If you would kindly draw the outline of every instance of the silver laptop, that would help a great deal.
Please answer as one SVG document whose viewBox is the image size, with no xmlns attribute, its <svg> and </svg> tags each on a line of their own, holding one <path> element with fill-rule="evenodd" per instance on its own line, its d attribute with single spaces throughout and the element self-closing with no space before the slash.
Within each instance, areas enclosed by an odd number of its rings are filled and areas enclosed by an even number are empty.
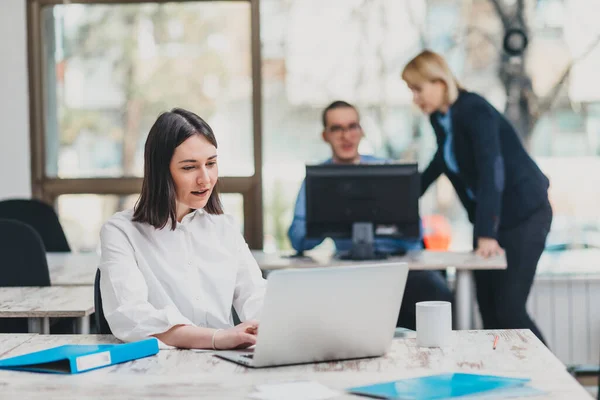
<svg viewBox="0 0 600 400">
<path fill-rule="evenodd" d="M 250 367 L 263 367 L 381 356 L 389 350 L 393 338 L 408 273 L 408 266 L 404 263 L 389 263 L 367 264 L 318 268 L 281 270 L 269 274 L 264 304 L 257 337 L 257 343 L 253 350 L 224 351 L 214 354 L 218 357 Z"/>
</svg>

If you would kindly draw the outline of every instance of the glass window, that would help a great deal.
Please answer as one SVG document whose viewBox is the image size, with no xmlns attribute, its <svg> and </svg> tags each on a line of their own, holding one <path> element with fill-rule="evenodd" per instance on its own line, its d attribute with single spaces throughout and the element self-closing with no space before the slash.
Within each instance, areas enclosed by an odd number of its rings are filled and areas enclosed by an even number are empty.
<svg viewBox="0 0 600 400">
<path fill-rule="evenodd" d="M 223 209 L 225 213 L 231 215 L 234 219 L 239 228 L 242 235 L 244 231 L 244 200 L 242 195 L 237 193 L 221 193 L 220 196 L 223 205 Z"/>
<path fill-rule="evenodd" d="M 143 176 L 143 148 L 148 131 L 160 112 L 176 107 L 189 109 L 206 119 L 214 130 L 219 144 L 221 176 L 250 176 L 254 175 L 253 154 L 252 90 L 249 2 L 198 2 L 123 4 L 69 4 L 50 6 L 43 8 L 45 81 L 47 87 L 45 98 L 46 176 L 63 178 Z"/>
<path fill-rule="evenodd" d="M 57 198 L 57 210 L 61 224 L 71 248 L 73 252 L 80 251 L 84 252 L 91 251 L 99 251 L 99 238 L 100 230 L 105 221 L 109 219 L 116 212 L 131 208 L 135 205 L 139 195 L 120 196 L 110 195 L 84 194 L 62 195 Z"/>
<path fill-rule="evenodd" d="M 57 209 L 60 221 L 72 251 L 99 251 L 99 236 L 102 225 L 115 213 L 127 209 L 133 208 L 138 199 L 139 195 L 122 196 L 89 194 L 79 194 L 75 195 L 62 195 L 57 198 Z M 243 233 L 243 196 L 239 194 L 232 194 L 226 193 L 220 195 L 225 213 L 232 215 L 240 228 Z"/>
<path fill-rule="evenodd" d="M 600 27 L 593 18 L 600 10 L 600 3 L 555 0 L 539 2 L 523 11 L 529 37 L 529 45 L 523 59 L 506 57 L 502 49 L 503 27 L 496 9 L 489 0 L 451 0 L 419 1 L 376 0 L 365 2 L 350 2 L 346 0 L 329 0 L 325 8 L 320 0 L 261 0 L 261 20 L 263 107 L 265 245 L 288 250 L 287 230 L 291 222 L 297 193 L 305 173 L 304 164 L 324 161 L 331 156 L 329 147 L 321 139 L 321 111 L 334 100 L 345 100 L 358 106 L 366 136 L 360 147 L 360 153 L 401 160 L 417 160 L 423 171 L 437 146 L 428 120 L 411 103 L 411 94 L 399 77 L 404 65 L 423 48 L 430 48 L 443 55 L 464 87 L 482 95 L 502 112 L 506 109 L 517 112 L 516 125 L 526 146 L 552 181 L 551 198 L 555 212 L 573 220 L 591 217 L 600 218 L 600 191 L 591 190 L 596 180 L 588 176 L 589 185 L 578 185 L 572 177 L 598 168 L 600 149 L 600 85 L 594 85 L 600 65 Z M 421 215 L 442 214 L 448 219 L 452 227 L 452 249 L 467 250 L 472 247 L 472 227 L 449 182 L 442 178 L 421 199 Z M 515 93 L 515 83 L 523 89 L 524 98 L 506 96 L 506 92 Z M 573 67 L 567 79 L 561 79 L 566 68 Z"/>
</svg>

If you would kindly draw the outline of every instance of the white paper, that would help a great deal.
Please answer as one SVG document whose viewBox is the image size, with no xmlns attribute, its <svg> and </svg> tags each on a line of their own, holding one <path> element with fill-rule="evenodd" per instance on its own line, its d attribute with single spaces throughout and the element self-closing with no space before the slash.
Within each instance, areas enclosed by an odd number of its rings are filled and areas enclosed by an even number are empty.
<svg viewBox="0 0 600 400">
<path fill-rule="evenodd" d="M 290 400 L 323 400 L 332 398 L 340 395 L 340 393 L 329 388 L 317 382 L 309 381 L 304 381 L 300 382 L 290 382 L 258 385 L 256 388 L 257 392 L 250 394 L 249 397 L 254 399 L 269 400 L 283 399 Z"/>
</svg>

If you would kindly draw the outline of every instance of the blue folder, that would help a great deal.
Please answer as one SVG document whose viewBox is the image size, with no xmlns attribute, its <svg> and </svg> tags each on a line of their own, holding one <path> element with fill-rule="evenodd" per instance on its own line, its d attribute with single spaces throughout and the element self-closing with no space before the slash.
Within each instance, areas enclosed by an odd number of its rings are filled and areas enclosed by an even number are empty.
<svg viewBox="0 0 600 400">
<path fill-rule="evenodd" d="M 153 355 L 159 352 L 158 342 L 157 338 L 149 338 L 136 342 L 117 344 L 91 345 L 65 345 L 0 360 L 0 369 L 5 369 L 52 373 L 74 374 Z"/>
<path fill-rule="evenodd" d="M 346 391 L 355 394 L 384 399 L 414 399 L 425 400 L 444 399 L 475 394 L 500 389 L 525 385 L 530 379 L 509 378 L 497 376 L 455 373 L 414 378 L 350 388 Z"/>
</svg>

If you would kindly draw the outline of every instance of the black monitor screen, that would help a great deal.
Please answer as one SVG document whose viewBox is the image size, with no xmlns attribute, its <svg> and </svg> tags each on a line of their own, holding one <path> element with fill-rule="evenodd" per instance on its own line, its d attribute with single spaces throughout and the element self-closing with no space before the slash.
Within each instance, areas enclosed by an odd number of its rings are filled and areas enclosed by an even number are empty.
<svg viewBox="0 0 600 400">
<path fill-rule="evenodd" d="M 391 237 L 409 239 L 420 237 L 420 223 L 418 203 L 420 194 L 420 177 L 417 164 L 384 163 L 379 164 L 337 165 L 333 164 L 306 166 L 306 219 L 307 237 L 314 238 L 328 237 L 337 238 L 352 238 L 352 227 L 354 223 L 368 222 L 373 224 L 375 236 Z"/>
</svg>

